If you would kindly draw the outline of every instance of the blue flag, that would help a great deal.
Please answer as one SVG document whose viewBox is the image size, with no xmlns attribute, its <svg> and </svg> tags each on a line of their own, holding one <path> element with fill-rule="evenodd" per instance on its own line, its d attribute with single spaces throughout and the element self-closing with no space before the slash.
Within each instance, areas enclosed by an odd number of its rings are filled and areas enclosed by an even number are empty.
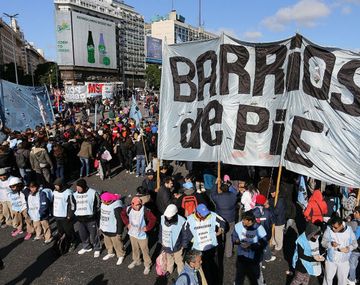
<svg viewBox="0 0 360 285">
<path fill-rule="evenodd" d="M 138 127 L 140 126 L 140 122 L 142 118 L 142 115 L 140 110 L 137 104 L 136 100 L 134 96 L 132 96 L 132 101 L 129 114 L 130 115 L 128 116 L 136 121 L 136 126 Z"/>
<path fill-rule="evenodd" d="M 299 183 L 298 192 L 297 202 L 304 210 L 307 206 L 308 202 L 307 192 L 306 189 L 306 185 L 304 175 L 303 177 L 301 174 Z"/>
</svg>

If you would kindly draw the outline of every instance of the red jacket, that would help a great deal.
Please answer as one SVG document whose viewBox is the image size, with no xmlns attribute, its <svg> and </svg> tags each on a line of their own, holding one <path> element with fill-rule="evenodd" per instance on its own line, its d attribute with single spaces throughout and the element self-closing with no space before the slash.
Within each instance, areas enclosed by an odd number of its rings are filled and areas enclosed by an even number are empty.
<svg viewBox="0 0 360 285">
<path fill-rule="evenodd" d="M 156 218 L 155 216 L 149 209 L 145 208 L 144 215 L 146 223 L 146 232 L 150 231 L 155 225 L 156 223 Z M 129 219 L 127 209 L 129 208 L 124 208 L 121 213 L 121 217 L 126 227 L 129 223 Z M 143 205 L 142 207 L 144 207 Z"/>
<path fill-rule="evenodd" d="M 323 216 L 327 214 L 327 205 L 323 198 L 322 194 L 320 190 L 315 190 L 310 198 L 307 206 L 304 212 L 305 219 L 310 222 L 313 223 L 319 222 L 323 222 Z"/>
</svg>

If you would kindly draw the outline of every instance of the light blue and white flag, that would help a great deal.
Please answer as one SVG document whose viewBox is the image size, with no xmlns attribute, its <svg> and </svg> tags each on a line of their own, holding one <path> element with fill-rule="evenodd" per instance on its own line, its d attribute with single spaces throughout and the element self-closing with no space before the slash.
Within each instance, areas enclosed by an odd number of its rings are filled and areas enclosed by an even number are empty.
<svg viewBox="0 0 360 285">
<path fill-rule="evenodd" d="M 304 210 L 307 206 L 308 202 L 308 198 L 307 193 L 305 180 L 304 176 L 301 175 L 299 179 L 298 194 L 297 198 L 297 202 Z"/>
<path fill-rule="evenodd" d="M 136 122 L 136 126 L 138 127 L 140 126 L 140 122 L 142 118 L 142 115 L 140 110 L 138 106 L 135 98 L 133 94 L 132 99 L 132 101 L 129 114 L 129 117 L 135 120 Z"/>
</svg>

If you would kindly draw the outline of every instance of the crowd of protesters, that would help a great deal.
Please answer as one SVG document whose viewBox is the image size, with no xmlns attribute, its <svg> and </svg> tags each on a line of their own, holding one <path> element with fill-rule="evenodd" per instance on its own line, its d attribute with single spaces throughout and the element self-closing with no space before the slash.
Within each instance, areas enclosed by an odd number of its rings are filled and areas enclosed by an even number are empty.
<svg viewBox="0 0 360 285">
<path fill-rule="evenodd" d="M 132 262 L 127 266 L 130 270 L 136 266 L 144 265 L 144 274 L 149 275 L 153 263 L 149 253 L 149 237 L 156 237 L 160 248 L 156 263 L 156 273 L 163 278 L 168 278 L 176 268 L 178 276 L 174 284 L 222 284 L 222 260 L 237 254 L 235 284 L 243 284 L 246 277 L 250 280 L 250 284 L 265 284 L 262 268 L 265 263 L 274 262 L 281 251 L 290 266 L 287 273 L 292 279 L 292 285 L 308 284 L 311 276 L 316 276 L 325 284 L 331 285 L 336 274 L 338 284 L 355 284 L 359 278 L 359 266 L 360 208 L 357 204 L 357 190 L 328 184 L 309 178 L 301 178 L 305 183 L 302 199 L 299 199 L 300 176 L 287 171 L 283 175 L 277 192 L 274 181 L 277 176 L 268 168 L 221 166 L 222 178 L 216 177 L 216 166 L 209 163 L 186 162 L 187 175 L 183 177 L 174 171 L 173 164 L 164 161 L 159 168 L 156 156 L 158 127 L 156 120 L 157 105 L 145 99 L 147 105 L 152 107 L 149 119 L 139 122 L 129 117 L 130 108 L 120 102 L 106 102 L 107 114 L 103 114 L 97 129 L 89 120 L 90 106 L 84 106 L 80 120 L 76 118 L 75 107 L 69 108 L 60 115 L 56 123 L 23 132 L 5 131 L 6 138 L 0 147 L 0 222 L 2 228 L 13 227 L 12 237 L 22 236 L 26 240 L 44 240 L 45 244 L 53 244 L 54 249 L 60 254 L 75 250 L 80 242 L 79 256 L 93 251 L 94 258 L 100 258 L 103 243 L 106 250 L 103 260 L 117 257 L 116 265 L 121 265 L 126 255 L 123 242 L 124 232 L 129 235 L 132 252 Z M 88 187 L 85 177 L 98 174 L 99 179 L 111 179 L 114 167 L 118 167 L 128 175 L 143 176 L 143 181 L 129 202 L 117 194 Z M 49 224 L 50 218 L 56 221 L 56 236 Z M 159 188 L 156 179 L 158 168 L 160 180 Z M 74 182 L 74 191 L 68 186 Z M 78 231 L 73 230 L 76 222 Z"/>
</svg>

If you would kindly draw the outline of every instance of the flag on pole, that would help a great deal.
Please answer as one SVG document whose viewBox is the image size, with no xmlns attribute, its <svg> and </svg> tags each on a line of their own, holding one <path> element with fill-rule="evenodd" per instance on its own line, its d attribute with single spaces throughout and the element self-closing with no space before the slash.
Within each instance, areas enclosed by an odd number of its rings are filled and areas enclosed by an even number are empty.
<svg viewBox="0 0 360 285">
<path fill-rule="evenodd" d="M 130 109 L 129 117 L 135 120 L 136 122 L 136 126 L 138 127 L 140 126 L 140 122 L 142 118 L 142 115 L 140 110 L 138 106 L 135 98 L 133 94 L 132 99 L 132 101 Z"/>
<path fill-rule="evenodd" d="M 39 106 L 40 114 L 44 123 L 45 126 L 46 124 L 46 117 L 47 115 L 43 104 L 40 98 L 38 97 L 40 96 L 36 96 L 38 105 Z"/>
<path fill-rule="evenodd" d="M 306 186 L 305 180 L 304 176 L 301 175 L 299 181 L 298 193 L 297 202 L 304 210 L 307 207 L 308 201 Z"/>
</svg>

